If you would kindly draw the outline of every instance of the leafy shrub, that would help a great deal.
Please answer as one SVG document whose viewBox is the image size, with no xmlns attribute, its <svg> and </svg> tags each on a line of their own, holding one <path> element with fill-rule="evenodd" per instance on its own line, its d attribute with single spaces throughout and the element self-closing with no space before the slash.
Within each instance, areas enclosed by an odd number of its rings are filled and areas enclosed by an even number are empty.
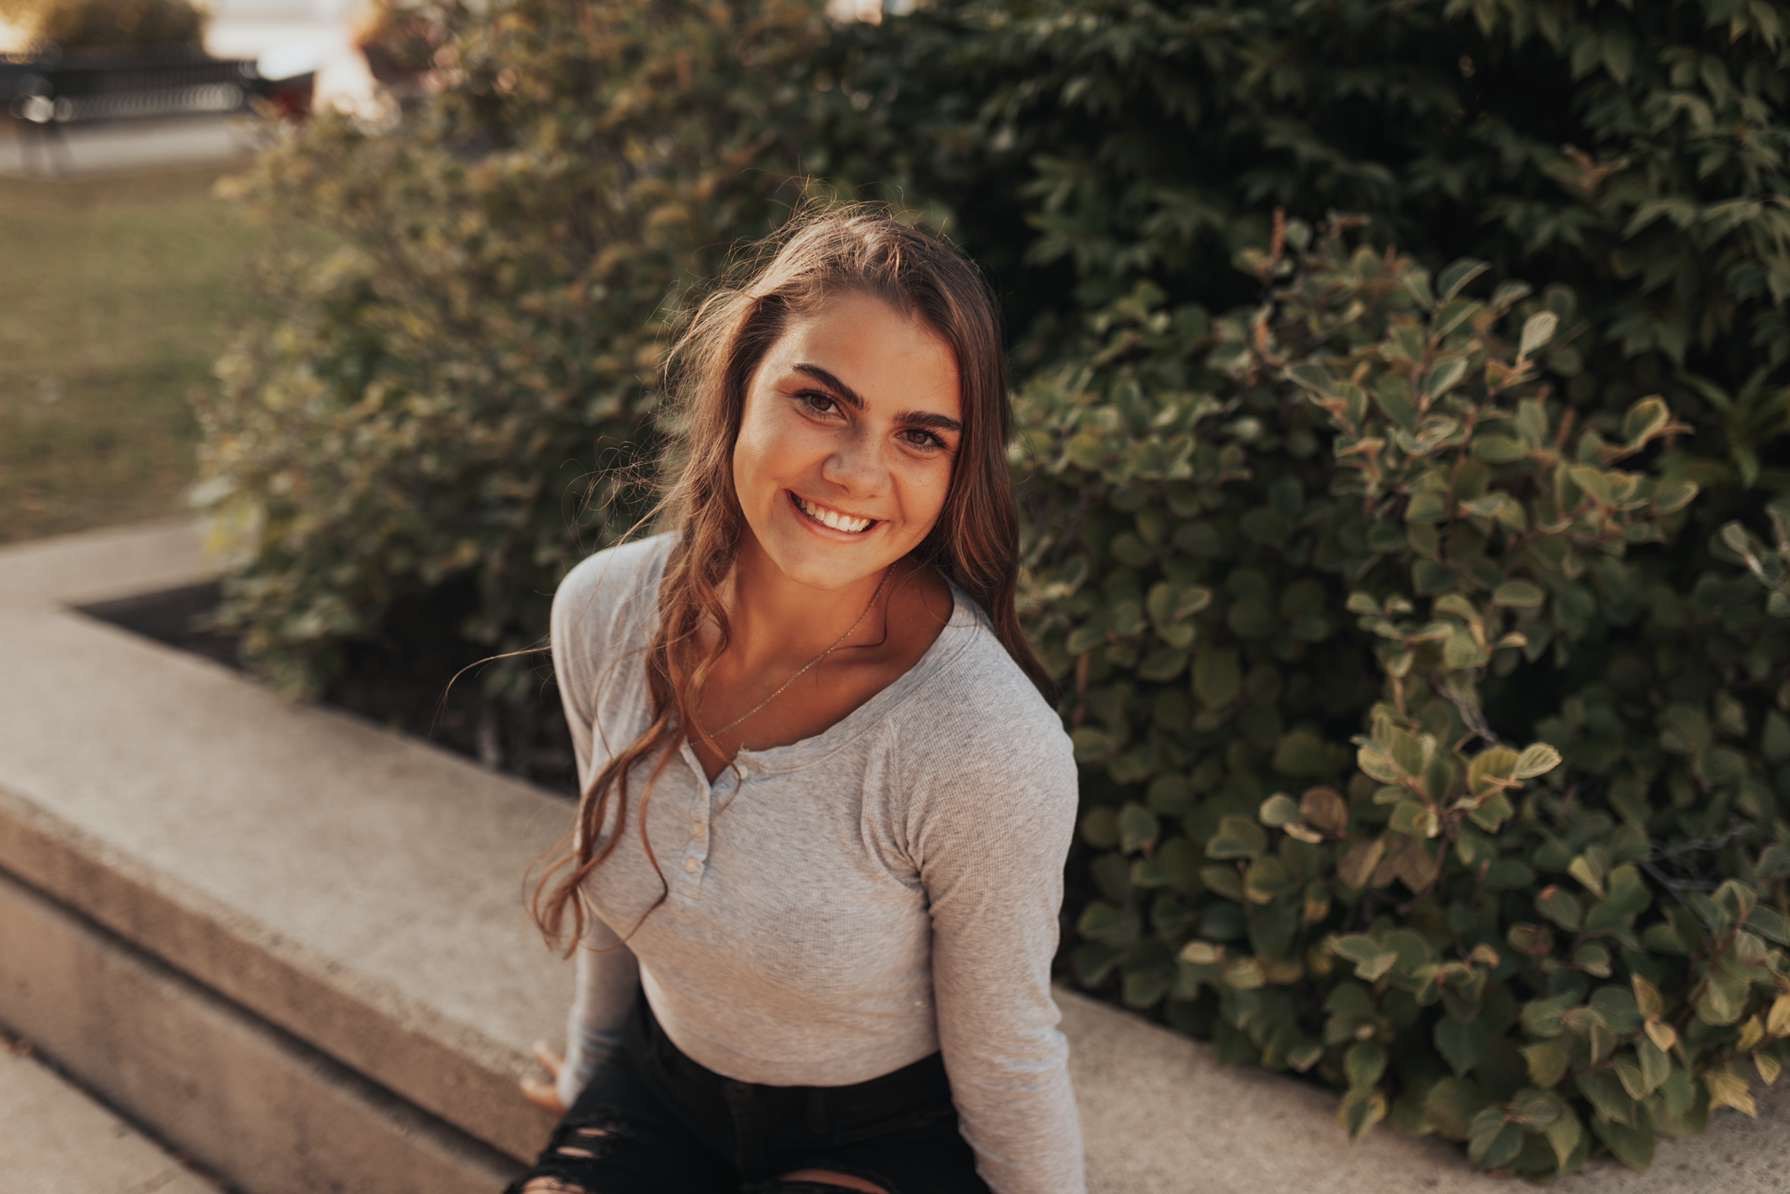
<svg viewBox="0 0 1790 1194">
<path fill-rule="evenodd" d="M 96 49 L 201 47 L 211 15 L 210 7 L 187 0 L 27 0 L 12 7 L 34 45 L 54 44 L 67 51 Z"/>
<path fill-rule="evenodd" d="M 1544 278 L 1571 287 L 1582 303 L 1571 351 L 1600 365 L 1597 378 L 1565 375 L 1566 398 L 1619 412 L 1638 397 L 1660 391 L 1700 429 L 1713 480 L 1783 489 L 1790 479 L 1759 456 L 1764 441 L 1790 432 L 1783 386 L 1790 345 L 1790 30 L 1775 6 L 1744 1 L 1562 4 L 1552 0 L 1448 0 L 1447 4 L 1387 5 L 1377 0 L 1153 3 L 1124 0 L 935 0 L 907 16 L 840 32 L 835 71 L 874 95 L 862 135 L 916 192 L 950 201 L 977 250 L 1006 280 L 1017 328 L 1101 309 L 1149 279 L 1174 303 L 1196 301 L 1217 312 L 1248 298 L 1229 264 L 1240 249 L 1265 242 L 1270 209 L 1317 222 L 1331 209 L 1368 214 L 1370 237 L 1427 261 L 1471 253 L 1502 276 Z M 1045 326 L 1029 348 L 1062 342 Z"/>
<path fill-rule="evenodd" d="M 797 163 L 813 92 L 764 82 L 802 69 L 828 31 L 817 3 L 586 5 L 520 0 L 485 11 L 453 0 L 409 6 L 452 34 L 439 59 L 443 90 L 398 129 L 376 133 L 340 113 L 324 113 L 223 187 L 269 221 L 320 226 L 342 245 L 324 262 L 264 263 L 289 300 L 278 327 L 245 329 L 216 367 L 221 386 L 200 403 L 202 480 L 194 504 L 213 513 L 216 543 L 234 557 L 216 624 L 244 632 L 245 663 L 291 696 L 317 697 L 344 672 L 354 643 L 405 633 L 392 619 L 403 600 L 428 598 L 436 621 L 460 632 L 470 654 L 538 640 L 554 582 L 572 560 L 625 527 L 639 511 L 631 482 L 657 445 L 652 394 L 675 282 L 711 273 L 736 237 L 768 231 L 800 193 L 777 163 Z M 490 668 L 479 689 L 498 726 L 492 761 L 526 755 L 521 745 L 551 731 L 539 714 L 537 673 Z"/>
<path fill-rule="evenodd" d="M 1771 592 L 1766 608 L 1776 617 L 1790 617 L 1790 498 L 1776 500 L 1767 507 L 1776 546 L 1768 547 L 1753 537 L 1742 523 L 1735 521 L 1722 527 L 1722 541 Z"/>
<path fill-rule="evenodd" d="M 427 71 L 435 65 L 435 55 L 450 34 L 439 21 L 440 12 L 437 6 L 412 0 L 375 0 L 366 7 L 351 33 L 351 41 L 365 56 L 376 78 L 387 78 L 405 73 Z"/>
<path fill-rule="evenodd" d="M 1122 1001 L 1216 1042 L 1222 1056 L 1310 1074 L 1345 1091 L 1340 1115 L 1356 1135 L 1381 1121 L 1466 1142 L 1475 1163 L 1530 1174 L 1576 1168 L 1599 1146 L 1635 1166 L 1648 1163 L 1656 1137 L 1699 1129 L 1713 1107 L 1753 1108 L 1742 1064 L 1774 1080 L 1790 1033 L 1784 879 L 1790 874 L 1786 637 L 1726 644 L 1719 611 L 1649 579 L 1638 561 L 1681 533 L 1697 489 L 1669 447 L 1686 430 L 1657 395 L 1637 399 L 1619 419 L 1576 416 L 1549 375 L 1574 295 L 1505 279 L 1484 299 L 1468 293 L 1487 265 L 1464 258 L 1433 275 L 1403 254 L 1347 245 L 1343 218 L 1318 238 L 1296 220 L 1238 262 L 1265 287 L 1260 305 L 1213 321 L 1146 282 L 1096 317 L 1073 362 L 1034 377 L 1021 395 L 1030 449 L 1048 462 L 1030 529 L 1030 611 L 1048 665 L 1075 678 L 1068 716 L 1079 757 L 1110 780 L 1083 818 L 1097 892 L 1078 913 L 1075 972 L 1090 987 L 1118 976 Z M 1745 690 L 1775 687 L 1750 725 Z"/>
</svg>

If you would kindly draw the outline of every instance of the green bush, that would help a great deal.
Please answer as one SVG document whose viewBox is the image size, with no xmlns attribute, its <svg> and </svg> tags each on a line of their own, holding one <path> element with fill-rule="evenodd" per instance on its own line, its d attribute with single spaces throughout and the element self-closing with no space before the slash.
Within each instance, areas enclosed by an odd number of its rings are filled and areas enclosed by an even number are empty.
<svg viewBox="0 0 1790 1194">
<path fill-rule="evenodd" d="M 393 620 L 401 601 L 419 599 L 474 652 L 538 641 L 554 582 L 570 562 L 640 514 L 636 480 L 657 445 L 652 397 L 676 282 L 711 274 L 734 239 L 771 230 L 801 191 L 776 164 L 797 162 L 812 92 L 764 82 L 800 72 L 828 32 L 816 0 L 740 4 L 568 5 L 552 0 L 516 0 L 485 14 L 456 0 L 409 8 L 453 32 L 440 58 L 444 90 L 392 132 L 373 132 L 340 113 L 318 113 L 303 131 L 223 186 L 269 221 L 321 225 L 343 245 L 325 262 L 269 262 L 265 273 L 286 285 L 286 313 L 274 329 L 247 328 L 217 365 L 220 386 L 199 404 L 203 439 L 195 504 L 213 513 L 216 543 L 239 561 L 226 579 L 217 625 L 244 633 L 245 662 L 287 694 L 315 698 L 342 675 L 354 643 L 405 633 Z M 499 726 L 493 760 L 525 757 L 525 744 L 544 736 L 534 671 L 488 668 L 477 689 Z"/>
<path fill-rule="evenodd" d="M 1753 1108 L 1742 1064 L 1775 1079 L 1790 1031 L 1784 879 L 1790 875 L 1788 622 L 1750 642 L 1723 633 L 1724 608 L 1751 616 L 1766 604 L 1751 578 L 1703 576 L 1693 598 L 1649 577 L 1642 562 L 1682 534 L 1697 489 L 1668 445 L 1687 428 L 1652 394 L 1618 418 L 1575 418 L 1550 372 L 1574 295 L 1504 279 L 1483 299 L 1469 293 L 1487 265 L 1465 258 L 1432 275 L 1405 255 L 1347 243 L 1340 218 L 1317 240 L 1296 220 L 1237 263 L 1264 286 L 1261 304 L 1213 321 L 1146 282 L 1094 319 L 1072 362 L 1033 377 L 1020 395 L 1029 451 L 1043 461 L 1027 545 L 1033 576 L 1027 613 L 1048 667 L 1075 680 L 1066 712 L 1079 757 L 1100 775 L 1082 825 L 1096 890 L 1077 915 L 1076 976 L 1217 1045 L 1222 1057 L 1307 1073 L 1345 1091 L 1340 1115 L 1356 1135 L 1380 1120 L 1466 1142 L 1475 1163 L 1532 1175 L 1577 1167 L 1597 1148 L 1646 1165 L 1656 1137 L 1699 1129 L 1713 1107 Z"/>
<path fill-rule="evenodd" d="M 1749 486 L 1765 472 L 1761 441 L 1790 431 L 1782 387 L 1790 345 L 1790 35 L 1778 6 L 1744 0 L 1576 3 L 1553 0 L 1462 0 L 1408 6 L 1376 0 L 1154 3 L 1131 0 L 933 0 L 912 15 L 842 32 L 831 69 L 873 97 L 865 119 L 879 158 L 920 193 L 951 201 L 973 244 L 1006 275 L 1018 326 L 1106 306 L 1143 279 L 1216 312 L 1247 298 L 1229 264 L 1240 248 L 1265 242 L 1273 208 L 1316 223 L 1331 209 L 1368 214 L 1376 242 L 1430 261 L 1470 252 L 1502 275 L 1545 278 L 1571 287 L 1583 303 L 1572 351 L 1600 364 L 1598 379 L 1567 377 L 1568 398 L 1618 410 L 1645 393 L 1661 392 L 1713 432 L 1700 449 Z"/>
<path fill-rule="evenodd" d="M 212 13 L 207 5 L 189 0 L 15 0 L 4 14 L 20 21 L 33 44 L 54 44 L 67 51 L 132 48 L 200 48 Z"/>
</svg>

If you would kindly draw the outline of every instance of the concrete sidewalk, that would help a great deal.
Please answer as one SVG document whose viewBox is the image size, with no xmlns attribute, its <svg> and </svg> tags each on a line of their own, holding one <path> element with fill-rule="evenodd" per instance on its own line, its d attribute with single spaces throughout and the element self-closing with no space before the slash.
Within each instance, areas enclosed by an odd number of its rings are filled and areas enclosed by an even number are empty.
<svg viewBox="0 0 1790 1194">
<path fill-rule="evenodd" d="M 22 1194 L 203 1194 L 220 1194 L 221 1188 L 197 1174 L 144 1135 L 43 1064 L 22 1052 L 16 1053 L 0 1037 L 0 1173 L 4 1189 Z"/>
<path fill-rule="evenodd" d="M 144 119 L 65 131 L 59 145 L 54 135 L 42 136 L 0 124 L 0 177 L 46 180 L 195 162 L 226 162 L 253 154 L 259 146 L 253 118 L 236 116 L 193 116 L 163 119 Z"/>
</svg>

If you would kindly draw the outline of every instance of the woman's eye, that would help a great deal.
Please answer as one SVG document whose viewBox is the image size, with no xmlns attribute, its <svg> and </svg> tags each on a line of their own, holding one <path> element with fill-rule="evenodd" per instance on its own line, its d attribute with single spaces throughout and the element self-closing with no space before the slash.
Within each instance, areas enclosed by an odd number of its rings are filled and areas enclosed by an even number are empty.
<svg viewBox="0 0 1790 1194">
<path fill-rule="evenodd" d="M 802 405 L 818 414 L 825 414 L 838 407 L 836 400 L 824 393 L 812 390 L 804 390 L 796 393 L 795 397 Z M 948 446 L 942 439 L 932 432 L 916 428 L 907 433 L 918 438 L 908 441 L 916 448 L 929 451 L 942 450 Z M 812 399 L 828 405 L 827 409 L 820 409 Z"/>
<path fill-rule="evenodd" d="M 796 397 L 811 409 L 815 409 L 814 403 L 807 401 L 809 399 L 818 399 L 823 402 L 836 406 L 835 401 L 829 396 L 819 392 L 810 390 L 799 391 Z M 817 411 L 817 413 L 826 413 L 826 411 Z"/>
</svg>

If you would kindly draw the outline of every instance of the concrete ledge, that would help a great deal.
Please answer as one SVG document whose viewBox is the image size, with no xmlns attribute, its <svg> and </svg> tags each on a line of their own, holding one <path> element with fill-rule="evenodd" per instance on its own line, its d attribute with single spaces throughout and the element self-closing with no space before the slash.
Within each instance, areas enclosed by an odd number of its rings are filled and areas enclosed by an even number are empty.
<svg viewBox="0 0 1790 1194">
<path fill-rule="evenodd" d="M 0 870 L 283 1034 L 391 1099 L 516 1160 L 532 1160 L 553 1123 L 515 1090 L 534 1038 L 561 1041 L 572 969 L 544 948 L 525 910 L 524 871 L 565 827 L 566 802 L 444 751 L 324 708 L 289 705 L 229 669 L 98 622 L 68 607 L 215 580 L 198 524 L 178 521 L 71 536 L 0 550 L 0 642 L 9 681 L 0 687 Z M 1290 1078 L 1216 1065 L 1210 1049 L 1116 1008 L 1059 986 L 1095 1194 L 1259 1194 L 1260 1190 L 1509 1192 L 1513 1185 L 1475 1173 L 1454 1146 L 1379 1132 L 1352 1148 L 1337 1125 L 1331 1096 Z M 1771 1093 L 1756 1124 L 1728 1113 L 1706 1135 L 1662 1143 L 1646 1175 L 1604 1165 L 1563 1185 L 1581 1194 L 1706 1189 L 1779 1192 L 1790 1161 L 1779 1096 Z M 129 1085 L 146 1034 L 128 1034 L 86 1058 L 97 1089 Z M 54 1030 L 70 1055 L 107 1036 L 104 1024 L 67 1024 Z M 123 973 L 64 970 L 51 990 L 131 981 Z M 561 716 L 544 672 L 541 717 Z"/>
<path fill-rule="evenodd" d="M 0 1171 L 11 1189 L 41 1194 L 219 1194 L 220 1189 L 188 1168 L 100 1104 L 37 1060 L 0 1050 L 0 1121 L 7 1129 L 0 1137 Z"/>
<path fill-rule="evenodd" d="M 365 1190 L 410 1194 L 490 1194 L 521 1170 L 515 1162 L 447 1127 L 286 1034 L 277 1032 L 116 937 L 12 879 L 0 875 L 0 954 L 9 960 L 0 982 L 0 1014 L 13 1028 L 164 1139 L 210 1164 L 224 1179 L 256 1194 Z M 47 1187 L 23 1182 L 8 1168 L 5 1188 L 35 1194 Z M 157 1189 L 142 1172 L 119 1192 Z M 102 1186 L 75 1183 L 62 1188 L 95 1194 Z"/>
<path fill-rule="evenodd" d="M 521 875 L 558 832 L 564 806 L 528 785 L 486 772 L 450 754 L 323 708 L 295 708 L 229 670 L 76 614 L 0 607 L 0 642 L 7 643 L 12 683 L 0 692 L 0 866 L 230 999 L 444 1119 L 518 1157 L 533 1156 L 551 1129 L 551 1116 L 519 1097 L 514 1078 L 532 1069 L 527 1042 L 561 1035 L 572 975 L 543 945 L 526 916 Z"/>
</svg>

